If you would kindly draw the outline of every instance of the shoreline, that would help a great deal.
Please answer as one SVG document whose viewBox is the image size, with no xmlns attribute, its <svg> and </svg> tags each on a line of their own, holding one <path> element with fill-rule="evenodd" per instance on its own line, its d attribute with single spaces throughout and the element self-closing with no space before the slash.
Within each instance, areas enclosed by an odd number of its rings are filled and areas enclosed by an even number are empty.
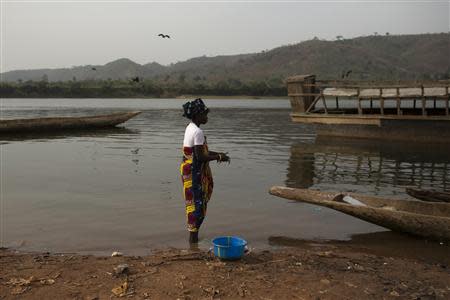
<svg viewBox="0 0 450 300">
<path fill-rule="evenodd" d="M 82 99 L 101 99 L 103 100 L 108 99 L 117 100 L 124 99 L 122 100 L 131 99 L 154 100 L 180 100 L 200 98 L 205 99 L 230 100 L 289 100 L 289 96 L 250 96 L 246 95 L 236 96 L 198 95 L 179 95 L 181 96 L 167 97 L 24 97 L 20 98 L 14 97 L 2 97 L 2 99 L 55 99 L 71 99 L 75 100 Z"/>
<path fill-rule="evenodd" d="M 239 261 L 220 261 L 207 251 L 195 249 L 174 249 L 155 250 L 150 256 L 122 256 L 116 257 L 73 254 L 23 253 L 8 249 L 0 249 L 0 299 L 43 299 L 50 295 L 55 299 L 114 299 L 122 297 L 136 299 L 332 299 L 340 298 L 355 299 L 383 299 L 387 298 L 424 299 L 444 299 L 450 296 L 449 258 L 444 262 L 439 259 L 431 259 L 418 255 L 414 258 L 380 253 L 372 245 L 331 242 L 287 240 L 278 249 L 251 251 Z M 122 272 L 117 267 L 124 264 L 129 267 Z"/>
</svg>

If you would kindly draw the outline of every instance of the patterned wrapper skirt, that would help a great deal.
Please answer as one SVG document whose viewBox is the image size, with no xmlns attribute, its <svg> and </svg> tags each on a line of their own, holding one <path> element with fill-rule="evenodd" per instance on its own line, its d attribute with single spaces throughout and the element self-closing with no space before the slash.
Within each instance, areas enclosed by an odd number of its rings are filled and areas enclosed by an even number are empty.
<svg viewBox="0 0 450 300">
<path fill-rule="evenodd" d="M 213 180 L 211 171 L 208 162 L 198 162 L 193 156 L 193 148 L 189 147 L 183 147 L 183 158 L 180 169 L 183 187 L 183 193 L 186 209 L 187 223 L 187 227 L 190 232 L 197 232 L 199 229 L 206 215 L 207 204 L 211 197 L 213 189 Z M 203 147 L 207 154 L 208 149 L 206 143 Z"/>
</svg>

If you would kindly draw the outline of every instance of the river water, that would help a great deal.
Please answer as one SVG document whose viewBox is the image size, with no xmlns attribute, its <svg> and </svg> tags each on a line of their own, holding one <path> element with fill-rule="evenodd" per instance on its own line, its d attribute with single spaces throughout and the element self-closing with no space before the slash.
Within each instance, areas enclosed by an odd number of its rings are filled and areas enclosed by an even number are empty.
<svg viewBox="0 0 450 300">
<path fill-rule="evenodd" d="M 148 253 L 151 249 L 169 247 L 185 247 L 187 237 L 179 171 L 182 139 L 187 120 L 181 117 L 183 99 L 1 99 L 1 119 L 53 116 L 81 116 L 140 109 L 141 114 L 125 123 L 122 128 L 88 132 L 75 132 L 60 134 L 38 134 L 22 136 L 0 136 L 1 158 L 0 228 L 2 246 L 26 250 L 104 254 L 116 250 L 132 254 Z M 280 236 L 296 239 L 328 239 L 347 240 L 354 236 L 369 236 L 385 229 L 335 211 L 302 203 L 296 203 L 269 195 L 268 190 L 273 184 L 334 191 L 351 191 L 369 194 L 408 198 L 404 192 L 405 186 L 450 190 L 450 150 L 444 146 L 318 138 L 310 127 L 292 123 L 289 118 L 289 101 L 284 99 L 204 99 L 211 110 L 208 124 L 202 125 L 211 150 L 229 152 L 232 164 L 211 164 L 216 185 L 201 232 L 201 247 L 209 247 L 210 239 L 219 235 L 238 235 L 244 237 L 254 248 L 276 247 L 271 241 Z"/>
</svg>

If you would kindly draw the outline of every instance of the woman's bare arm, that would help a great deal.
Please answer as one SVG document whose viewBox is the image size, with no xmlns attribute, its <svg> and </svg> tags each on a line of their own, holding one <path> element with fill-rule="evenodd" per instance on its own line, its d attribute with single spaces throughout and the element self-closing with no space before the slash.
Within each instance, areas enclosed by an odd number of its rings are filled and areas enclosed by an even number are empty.
<svg viewBox="0 0 450 300">
<path fill-rule="evenodd" d="M 206 154 L 204 150 L 204 146 L 202 145 L 198 145 L 194 146 L 194 156 L 200 161 L 205 162 L 214 161 L 212 160 L 221 161 L 229 161 L 229 157 L 224 153 L 210 151 Z"/>
</svg>

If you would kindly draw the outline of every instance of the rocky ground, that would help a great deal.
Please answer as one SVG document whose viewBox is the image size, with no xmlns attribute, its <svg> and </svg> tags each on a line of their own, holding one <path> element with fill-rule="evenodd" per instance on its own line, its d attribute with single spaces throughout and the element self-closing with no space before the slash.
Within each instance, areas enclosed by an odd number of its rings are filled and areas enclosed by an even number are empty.
<svg viewBox="0 0 450 300">
<path fill-rule="evenodd" d="M 412 258 L 391 257 L 370 252 L 357 247 L 330 243 L 303 243 L 294 247 L 285 247 L 277 250 L 253 251 L 246 255 L 242 260 L 233 262 L 221 261 L 206 251 L 171 249 L 155 252 L 151 255 L 142 257 L 128 256 L 103 257 L 72 254 L 22 253 L 7 249 L 0 250 L 0 299 L 108 299 L 121 298 L 146 299 L 353 299 L 450 299 L 450 284 L 449 257 L 443 259 L 431 260 Z"/>
</svg>

